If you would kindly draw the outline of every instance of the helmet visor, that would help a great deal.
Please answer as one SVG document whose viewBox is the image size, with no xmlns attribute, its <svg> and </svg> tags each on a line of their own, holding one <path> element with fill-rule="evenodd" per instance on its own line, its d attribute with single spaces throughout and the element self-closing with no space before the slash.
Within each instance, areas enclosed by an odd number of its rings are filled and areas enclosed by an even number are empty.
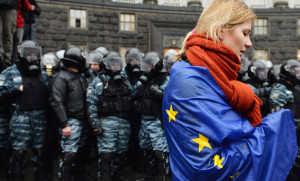
<svg viewBox="0 0 300 181">
<path fill-rule="evenodd" d="M 106 59 L 105 63 L 106 69 L 111 70 L 114 72 L 117 72 L 123 70 L 123 61 L 121 57 L 112 57 L 114 58 L 110 58 Z"/>
<path fill-rule="evenodd" d="M 154 70 L 155 65 L 159 62 L 159 58 L 157 57 L 149 58 L 145 57 L 147 58 L 141 59 L 140 66 L 140 70 L 146 73 L 150 72 L 153 68 Z"/>
<path fill-rule="evenodd" d="M 137 65 L 139 66 L 141 58 L 141 55 L 139 54 L 128 54 L 126 57 L 126 62 L 127 64 L 131 64 L 132 66 Z"/>
<path fill-rule="evenodd" d="M 91 64 L 100 64 L 103 58 L 103 55 L 100 53 L 90 53 L 88 56 L 88 63 Z"/>
<path fill-rule="evenodd" d="M 41 60 L 41 48 L 39 47 L 23 47 L 21 46 L 19 51 L 20 55 L 20 57 L 25 59 L 30 63 L 34 61 Z"/>
<path fill-rule="evenodd" d="M 267 79 L 267 68 L 265 67 L 257 67 L 255 71 L 255 75 L 258 79 L 263 81 Z"/>
</svg>

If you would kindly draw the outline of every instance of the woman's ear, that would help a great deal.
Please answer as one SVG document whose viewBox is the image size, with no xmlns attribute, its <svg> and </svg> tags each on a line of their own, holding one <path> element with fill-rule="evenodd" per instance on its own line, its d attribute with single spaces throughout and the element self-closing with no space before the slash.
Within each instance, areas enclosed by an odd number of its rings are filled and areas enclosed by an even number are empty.
<svg viewBox="0 0 300 181">
<path fill-rule="evenodd" d="M 217 35 L 220 41 L 222 41 L 224 38 L 224 32 L 223 25 L 220 25 L 217 30 Z"/>
</svg>

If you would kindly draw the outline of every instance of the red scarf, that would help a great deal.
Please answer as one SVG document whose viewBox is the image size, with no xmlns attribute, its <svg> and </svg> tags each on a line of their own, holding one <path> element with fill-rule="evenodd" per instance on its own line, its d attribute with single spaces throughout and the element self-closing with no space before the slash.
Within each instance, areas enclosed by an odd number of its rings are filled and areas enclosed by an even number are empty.
<svg viewBox="0 0 300 181">
<path fill-rule="evenodd" d="M 207 39 L 207 36 L 202 34 L 192 34 L 187 40 L 186 45 L 187 49 L 186 51 L 186 55 L 188 59 L 193 66 L 202 66 L 207 68 L 214 78 L 224 93 L 230 105 L 237 111 L 241 112 L 242 116 L 248 119 L 252 126 L 254 127 L 258 125 L 262 122 L 262 118 L 260 110 L 260 106 L 262 105 L 262 101 L 256 96 L 250 86 L 236 80 L 238 75 L 237 73 L 241 66 L 241 62 L 237 55 L 228 47 L 221 43 L 215 43 L 209 36 Z"/>
</svg>

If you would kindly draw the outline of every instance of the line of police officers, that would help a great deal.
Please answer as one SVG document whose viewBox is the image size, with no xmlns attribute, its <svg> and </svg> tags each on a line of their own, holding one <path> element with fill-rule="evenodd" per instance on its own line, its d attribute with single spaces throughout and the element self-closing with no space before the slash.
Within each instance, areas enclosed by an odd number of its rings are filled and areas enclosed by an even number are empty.
<svg viewBox="0 0 300 181">
<path fill-rule="evenodd" d="M 133 48 L 127 51 L 125 56 L 126 66 L 125 68 L 122 57 L 116 52 L 108 52 L 104 47 L 100 47 L 89 54 L 87 58 L 90 66 L 87 73 L 86 68 L 86 60 L 79 48 L 71 48 L 66 51 L 45 54 L 42 59 L 42 51 L 40 46 L 32 41 L 23 41 L 18 48 L 18 61 L 12 66 L 2 71 L 0 75 L 0 158 L 1 164 L 5 171 L 8 180 L 23 180 L 24 174 L 24 165 L 28 148 L 32 149 L 33 168 L 36 180 L 50 180 L 53 172 L 53 159 L 58 157 L 58 140 L 60 140 L 61 156 L 59 178 L 63 180 L 86 180 L 84 167 L 91 152 L 91 142 L 96 141 L 98 160 L 98 179 L 103 181 L 115 179 L 123 180 L 123 168 L 125 160 L 129 157 L 136 169 L 141 170 L 147 173 L 144 180 L 153 180 L 154 166 L 157 167 L 157 180 L 166 180 L 169 173 L 168 147 L 161 119 L 161 104 L 164 92 L 169 80 L 169 73 L 174 59 L 171 55 L 176 53 L 175 49 L 168 51 L 164 59 L 156 52 L 149 52 L 144 55 L 139 49 Z M 256 60 L 247 67 L 248 78 L 245 82 L 251 86 L 254 92 L 265 103 L 261 110 L 263 116 L 281 109 L 289 109 L 293 112 L 296 125 L 300 124 L 300 63 L 296 60 L 287 60 L 280 65 L 279 79 L 276 78 L 274 67 L 268 68 L 263 60 Z M 287 180 L 299 180 L 299 157 Z"/>
<path fill-rule="evenodd" d="M 148 174 L 143 180 L 153 180 L 154 166 L 155 165 L 158 180 L 166 180 L 169 173 L 168 147 L 161 119 L 161 106 L 164 92 L 169 80 L 169 75 L 165 68 L 169 69 L 173 62 L 170 54 L 177 53 L 171 50 L 166 57 L 164 66 L 163 59 L 158 52 L 149 52 L 145 55 L 138 49 L 134 48 L 127 51 L 125 57 L 127 65 L 125 69 L 122 57 L 116 52 L 109 52 L 103 47 L 96 49 L 87 56 L 90 66 L 86 72 L 86 60 L 80 48 L 71 48 L 65 51 L 45 54 L 42 59 L 42 49 L 35 41 L 23 41 L 18 48 L 18 61 L 12 66 L 2 71 L 0 75 L 0 149 L 1 167 L 5 169 L 7 180 L 24 180 L 24 166 L 28 149 L 32 149 L 33 170 L 35 174 L 35 180 L 50 180 L 53 172 L 53 161 L 58 155 L 58 137 L 60 142 L 61 156 L 59 165 L 60 169 L 58 175 L 61 180 L 82 180 L 87 179 L 84 174 L 84 167 L 91 152 L 91 141 L 96 140 L 98 159 L 98 179 L 103 181 L 115 179 L 122 180 L 124 163 L 127 157 L 128 147 L 130 151 L 129 157 L 134 161 L 136 168 L 141 168 Z"/>
</svg>

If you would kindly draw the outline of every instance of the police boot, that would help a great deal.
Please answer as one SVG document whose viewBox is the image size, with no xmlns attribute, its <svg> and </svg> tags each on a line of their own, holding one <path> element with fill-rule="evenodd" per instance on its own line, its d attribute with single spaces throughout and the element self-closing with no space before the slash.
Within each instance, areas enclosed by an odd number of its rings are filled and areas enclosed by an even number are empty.
<svg viewBox="0 0 300 181">
<path fill-rule="evenodd" d="M 168 153 L 159 151 L 155 151 L 154 154 L 155 160 L 157 164 L 157 180 L 161 181 L 165 181 L 167 180 L 167 176 L 169 172 L 169 166 Z"/>
<path fill-rule="evenodd" d="M 23 180 L 24 162 L 25 164 L 26 156 L 26 150 L 13 150 L 11 166 L 11 180 L 14 181 L 18 181 Z"/>
<path fill-rule="evenodd" d="M 154 178 L 154 167 L 153 169 L 154 163 L 153 154 L 153 150 L 142 150 L 143 164 L 142 162 L 143 167 L 145 170 L 146 176 L 141 180 L 148 181 L 152 181 Z"/>
<path fill-rule="evenodd" d="M 32 151 L 34 159 L 33 165 L 35 174 L 35 179 L 36 181 L 40 181 L 45 180 L 45 165 L 44 167 L 45 159 L 45 150 L 42 148 L 38 149 L 32 149 Z"/>
<path fill-rule="evenodd" d="M 62 154 L 62 163 L 63 161 L 62 166 L 60 171 L 61 173 L 61 181 L 70 181 L 74 179 L 72 179 L 73 173 L 73 164 L 75 163 L 76 159 L 76 153 L 67 152 Z"/>
<path fill-rule="evenodd" d="M 10 166 L 9 162 L 11 155 L 11 148 L 9 147 L 2 147 L 4 148 L 0 148 L 0 163 L 1 167 L 3 167 L 5 174 L 6 180 L 9 180 L 9 164 Z"/>
<path fill-rule="evenodd" d="M 111 169 L 111 165 L 113 158 L 114 153 L 102 153 L 100 156 L 100 163 L 99 167 L 100 171 L 100 175 L 101 181 L 110 181 L 112 180 L 111 173 L 112 172 Z"/>
<path fill-rule="evenodd" d="M 89 153 L 87 149 L 87 147 L 82 147 L 78 149 L 77 154 L 77 158 L 75 168 L 74 167 L 75 173 L 75 181 L 91 181 L 96 179 L 90 176 L 86 173 L 85 167 L 87 164 L 88 159 L 89 161 Z"/>
<path fill-rule="evenodd" d="M 123 181 L 127 179 L 124 177 L 124 173 L 123 171 L 124 167 L 127 162 L 128 158 L 127 159 L 127 154 L 125 151 L 124 153 L 118 154 L 114 157 L 114 159 L 113 164 L 115 168 L 114 168 L 115 170 L 113 172 L 114 178 L 113 180 L 119 181 L 117 180 Z"/>
</svg>

